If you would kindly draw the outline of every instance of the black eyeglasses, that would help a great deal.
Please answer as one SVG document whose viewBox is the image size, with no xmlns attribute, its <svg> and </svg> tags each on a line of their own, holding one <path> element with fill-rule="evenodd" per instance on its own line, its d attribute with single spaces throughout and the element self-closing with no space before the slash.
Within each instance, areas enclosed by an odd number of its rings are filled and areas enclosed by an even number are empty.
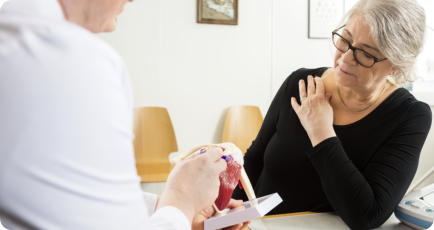
<svg viewBox="0 0 434 230">
<path fill-rule="evenodd" d="M 380 59 L 370 54 L 364 50 L 353 46 L 351 44 L 348 40 L 342 37 L 342 35 L 337 32 L 345 26 L 342 26 L 332 32 L 332 37 L 333 43 L 337 50 L 338 50 L 343 53 L 346 53 L 350 48 L 353 52 L 353 56 L 357 63 L 367 68 L 368 68 L 372 67 L 375 63 L 383 61 L 387 59 L 388 58 L 382 58 Z"/>
</svg>

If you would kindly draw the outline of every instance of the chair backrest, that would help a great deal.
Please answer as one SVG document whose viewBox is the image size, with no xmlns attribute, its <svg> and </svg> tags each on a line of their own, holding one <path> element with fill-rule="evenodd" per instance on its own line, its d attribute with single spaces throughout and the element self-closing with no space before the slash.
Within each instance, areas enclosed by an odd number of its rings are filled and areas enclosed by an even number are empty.
<svg viewBox="0 0 434 230">
<path fill-rule="evenodd" d="M 134 145 L 136 161 L 136 165 L 138 174 L 141 178 L 142 182 L 159 182 L 166 181 L 168 175 L 170 171 L 170 164 L 168 159 L 169 153 L 178 151 L 177 141 L 169 114 L 166 108 L 160 107 L 140 107 L 135 109 L 134 114 L 134 130 L 135 136 Z"/>
<path fill-rule="evenodd" d="M 262 114 L 258 106 L 231 106 L 227 111 L 225 119 L 224 126 L 222 134 L 222 142 L 231 142 L 238 146 L 244 154 L 253 141 L 256 137 L 262 124 L 263 120 Z"/>
</svg>

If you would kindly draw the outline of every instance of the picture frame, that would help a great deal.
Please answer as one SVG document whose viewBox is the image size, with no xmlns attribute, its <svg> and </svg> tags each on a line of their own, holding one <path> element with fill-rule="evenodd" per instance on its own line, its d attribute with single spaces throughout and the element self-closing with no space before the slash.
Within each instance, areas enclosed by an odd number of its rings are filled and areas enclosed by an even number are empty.
<svg viewBox="0 0 434 230">
<path fill-rule="evenodd" d="M 238 25 L 238 10 L 239 4 L 238 0 L 197 0 L 197 22 L 200 23 L 212 24 L 233 25 Z"/>
<path fill-rule="evenodd" d="M 330 39 L 332 30 L 338 26 L 339 21 L 342 17 L 344 13 L 344 0 L 308 0 L 308 39 Z"/>
</svg>

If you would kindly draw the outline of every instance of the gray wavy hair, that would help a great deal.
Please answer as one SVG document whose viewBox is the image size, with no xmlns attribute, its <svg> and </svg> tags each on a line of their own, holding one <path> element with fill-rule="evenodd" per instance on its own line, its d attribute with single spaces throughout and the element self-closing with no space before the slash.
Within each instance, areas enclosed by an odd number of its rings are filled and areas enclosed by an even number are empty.
<svg viewBox="0 0 434 230">
<path fill-rule="evenodd" d="M 366 23 L 370 28 L 372 39 L 383 55 L 388 58 L 391 62 L 399 71 L 390 76 L 389 80 L 400 86 L 407 84 L 415 80 L 413 72 L 416 59 L 422 49 L 424 41 L 426 24 L 426 20 L 424 8 L 419 5 L 415 0 L 359 0 L 345 16 L 343 20 L 345 22 L 356 15 L 360 15 L 364 17 Z"/>
</svg>

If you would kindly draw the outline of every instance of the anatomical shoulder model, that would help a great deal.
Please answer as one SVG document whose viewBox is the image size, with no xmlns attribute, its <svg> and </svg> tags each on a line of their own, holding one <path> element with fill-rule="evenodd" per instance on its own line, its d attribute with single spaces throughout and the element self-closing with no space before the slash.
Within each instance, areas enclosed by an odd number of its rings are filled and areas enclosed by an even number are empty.
<svg viewBox="0 0 434 230">
<path fill-rule="evenodd" d="M 206 154 L 208 146 L 216 146 L 222 148 L 223 152 L 222 159 L 226 160 L 227 166 L 226 170 L 222 172 L 219 176 L 220 182 L 219 194 L 214 204 L 214 208 L 219 213 L 226 209 L 228 205 L 232 195 L 234 189 L 236 188 L 237 184 L 241 183 L 241 186 L 244 190 L 249 200 L 252 200 L 256 199 L 254 192 L 249 179 L 244 169 L 243 165 L 244 163 L 242 153 L 238 147 L 231 143 L 223 143 L 219 144 L 202 146 L 197 147 L 174 158 L 170 161 L 173 165 L 180 161 L 194 157 L 201 154 Z"/>
</svg>

